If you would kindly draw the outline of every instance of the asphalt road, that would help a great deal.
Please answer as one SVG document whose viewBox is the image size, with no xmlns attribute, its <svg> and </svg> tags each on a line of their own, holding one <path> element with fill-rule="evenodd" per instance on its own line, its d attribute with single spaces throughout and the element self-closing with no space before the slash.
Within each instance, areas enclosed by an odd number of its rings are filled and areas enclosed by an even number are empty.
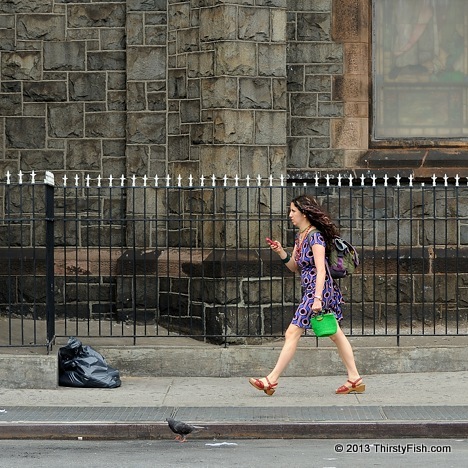
<svg viewBox="0 0 468 468">
<path fill-rule="evenodd" d="M 438 467 L 451 468 L 465 467 L 468 456 L 468 439 L 435 439 L 327 440 L 308 439 L 294 440 L 261 440 L 222 441 L 190 440 L 185 443 L 164 440 L 146 441 L 95 441 L 77 440 L 69 441 L 47 440 L 0 440 L 0 468 L 16 468 L 30 466 L 37 468 L 76 468 L 84 466 L 88 468 L 122 467 L 193 468 L 230 467 L 255 468 L 265 466 L 271 467 L 306 468 L 346 468 L 350 466 L 391 468 L 403 466 L 413 467 L 422 466 L 426 468 Z"/>
</svg>

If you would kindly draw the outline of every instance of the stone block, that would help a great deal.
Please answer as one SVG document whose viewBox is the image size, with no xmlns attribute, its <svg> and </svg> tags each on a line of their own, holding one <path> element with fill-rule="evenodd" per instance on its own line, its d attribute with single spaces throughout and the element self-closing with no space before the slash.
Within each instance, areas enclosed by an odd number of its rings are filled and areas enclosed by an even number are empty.
<svg viewBox="0 0 468 468">
<path fill-rule="evenodd" d="M 126 114 L 123 112 L 95 112 L 85 114 L 85 136 L 88 137 L 111 138 L 125 138 L 126 134 Z"/>
<path fill-rule="evenodd" d="M 297 39 L 300 41 L 310 41 L 329 42 L 331 39 L 331 13 L 298 13 L 297 18 Z"/>
<path fill-rule="evenodd" d="M 345 43 L 344 46 L 344 72 L 347 74 L 366 74 L 369 66 L 369 47 L 367 43 Z"/>
<path fill-rule="evenodd" d="M 144 23 L 144 15 L 140 13 L 127 13 L 126 28 L 126 38 L 127 46 L 144 45 L 145 30 Z"/>
<path fill-rule="evenodd" d="M 340 168 L 344 167 L 344 152 L 340 150 L 326 150 L 314 149 L 310 151 L 309 159 L 309 163 L 308 167 L 320 168 L 324 168 L 326 170 L 330 168 Z"/>
<path fill-rule="evenodd" d="M 220 110 L 214 112 L 214 137 L 216 143 L 252 144 L 254 139 L 254 116 L 252 111 L 240 110 L 242 111 L 232 110 Z"/>
<path fill-rule="evenodd" d="M 291 115 L 297 116 L 312 117 L 316 117 L 318 114 L 318 97 L 317 93 L 290 93 L 291 111 Z"/>
<path fill-rule="evenodd" d="M 330 123 L 329 119 L 305 118 L 291 118 L 291 136 L 309 136 L 318 137 L 316 136 L 328 137 L 330 133 Z"/>
<path fill-rule="evenodd" d="M 168 161 L 175 161 L 188 160 L 190 157 L 190 151 L 189 153 L 190 146 L 189 137 L 184 135 L 174 136 L 168 137 Z"/>
<path fill-rule="evenodd" d="M 241 171 L 240 176 L 244 177 L 248 175 L 251 176 L 258 174 L 263 175 L 270 173 L 269 168 L 270 164 L 268 146 L 241 146 L 240 151 Z"/>
<path fill-rule="evenodd" d="M 344 111 L 344 107 L 343 103 L 339 102 L 319 102 L 318 111 L 318 117 L 343 117 Z"/>
<path fill-rule="evenodd" d="M 127 51 L 127 71 L 129 80 L 158 80 L 166 78 L 166 47 L 129 47 Z"/>
<path fill-rule="evenodd" d="M 144 82 L 129 82 L 127 86 L 127 111 L 140 111 L 146 109 L 146 90 Z"/>
<path fill-rule="evenodd" d="M 193 52 L 199 50 L 199 32 L 198 28 L 192 28 L 184 30 L 177 30 L 177 46 L 176 53 L 181 54 L 188 52 Z"/>
<path fill-rule="evenodd" d="M 184 2 L 186 3 L 180 3 L 168 4 L 167 9 L 168 20 L 168 24 L 169 28 L 177 30 L 182 29 L 186 29 L 190 27 L 190 11 L 191 7 L 190 3 Z"/>
<path fill-rule="evenodd" d="M 1 76 L 2 80 L 39 80 L 42 78 L 41 73 L 41 53 L 34 51 L 21 51 L 17 52 L 3 52 L 1 55 Z"/>
<path fill-rule="evenodd" d="M 67 159 L 66 170 L 94 170 L 99 171 L 101 168 L 101 145 L 99 140 L 95 139 L 78 139 L 67 141 Z"/>
<path fill-rule="evenodd" d="M 271 81 L 270 79 L 254 78 L 241 78 L 239 81 L 239 103 L 241 108 L 246 109 L 272 109 L 272 98 Z"/>
<path fill-rule="evenodd" d="M 154 45 L 166 46 L 167 42 L 167 31 L 165 26 L 154 26 L 156 27 L 147 26 L 145 29 L 145 44 L 156 46 Z"/>
<path fill-rule="evenodd" d="M 27 150 L 21 151 L 20 168 L 22 171 L 26 171 L 51 170 L 60 171 L 64 169 L 64 150 L 49 150 Z"/>
<path fill-rule="evenodd" d="M 0 4 L 0 12 L 3 13 L 52 13 L 52 5 L 50 0 L 15 0 L 11 1 L 2 1 Z"/>
<path fill-rule="evenodd" d="M 289 167 L 303 168 L 307 167 L 309 160 L 309 139 L 306 137 L 299 138 L 295 137 L 288 137 L 289 161 Z"/>
<path fill-rule="evenodd" d="M 203 123 L 201 124 L 195 124 L 190 126 L 190 138 L 191 144 L 196 145 L 210 144 L 213 143 L 213 123 Z"/>
<path fill-rule="evenodd" d="M 265 76 L 284 77 L 286 74 L 286 45 L 282 44 L 270 44 L 268 45 L 259 43 L 258 48 L 258 74 L 261 76 Z"/>
<path fill-rule="evenodd" d="M 237 79 L 230 77 L 220 77 L 218 78 L 201 79 L 201 86 L 202 106 L 204 109 L 217 108 L 237 108 Z"/>
<path fill-rule="evenodd" d="M 215 46 L 215 71 L 216 75 L 243 76 L 253 76 L 257 75 L 257 69 L 256 65 L 257 61 L 257 53 L 256 44 L 248 42 L 228 42 L 216 43 Z"/>
<path fill-rule="evenodd" d="M 126 149 L 126 173 L 138 176 L 143 176 L 148 173 L 149 159 L 149 150 L 147 146 L 137 145 L 128 145 Z"/>
<path fill-rule="evenodd" d="M 126 0 L 128 11 L 140 11 L 147 12 L 162 11 L 166 11 L 168 4 L 167 0 Z"/>
<path fill-rule="evenodd" d="M 45 119 L 41 117 L 5 117 L 5 144 L 6 148 L 19 148 L 17 149 L 27 148 L 31 149 L 36 148 L 45 148 L 46 131 L 45 130 Z"/>
<path fill-rule="evenodd" d="M 256 42 L 264 42 L 269 41 L 271 36 L 270 27 L 270 9 L 257 7 L 258 8 L 249 8 L 239 7 L 239 28 L 238 36 L 240 40 L 252 40 Z"/>
<path fill-rule="evenodd" d="M 106 51 L 104 52 L 88 52 L 87 57 L 87 65 L 88 71 L 105 71 L 109 72 L 115 70 L 125 70 L 126 66 L 126 59 L 127 57 L 124 51 Z"/>
<path fill-rule="evenodd" d="M 0 51 L 13 51 L 15 48 L 15 30 L 13 29 L 6 29 L 0 28 Z"/>
<path fill-rule="evenodd" d="M 255 111 L 255 143 L 263 145 L 265 144 L 282 145 L 286 145 L 286 126 L 287 116 L 286 112 L 280 111 Z"/>
<path fill-rule="evenodd" d="M 287 14 L 286 10 L 272 9 L 270 10 L 271 16 L 271 42 L 286 42 L 286 32 L 287 18 Z"/>
<path fill-rule="evenodd" d="M 166 95 L 165 91 L 160 93 L 148 93 L 146 97 L 147 97 L 148 105 L 148 110 L 153 111 L 164 111 L 166 108 Z"/>
<path fill-rule="evenodd" d="M 332 39 L 339 42 L 367 42 L 369 35 L 369 13 L 370 5 L 368 0 L 332 0 Z"/>
<path fill-rule="evenodd" d="M 17 116 L 22 114 L 21 103 L 22 105 L 22 95 L 19 93 L 0 93 L 0 115 L 4 116 Z"/>
<path fill-rule="evenodd" d="M 20 15 L 17 18 L 17 38 L 25 40 L 58 41 L 65 41 L 65 15 L 36 14 Z"/>
<path fill-rule="evenodd" d="M 126 47 L 126 29 L 122 27 L 120 28 L 115 27 L 111 29 L 102 29 L 100 32 L 100 46 L 101 50 L 124 50 Z"/>
<path fill-rule="evenodd" d="M 82 42 L 75 41 L 71 42 L 45 42 L 43 48 L 43 54 L 44 70 L 56 70 L 77 71 L 84 70 L 86 65 L 85 58 L 85 50 L 86 46 L 84 41 Z"/>
<path fill-rule="evenodd" d="M 187 75 L 186 70 L 182 69 L 170 69 L 168 72 L 168 99 L 181 99 L 187 97 Z"/>
<path fill-rule="evenodd" d="M 67 10 L 67 26 L 70 28 L 76 28 L 78 29 L 103 27 L 108 28 L 122 27 L 125 25 L 126 13 L 126 5 L 122 3 L 116 3 L 104 2 L 97 4 L 69 4 Z"/>
<path fill-rule="evenodd" d="M 206 41 L 237 40 L 237 8 L 233 5 L 219 5 L 211 8 L 204 8 L 200 10 L 200 41 Z"/>
<path fill-rule="evenodd" d="M 106 74 L 101 72 L 83 73 L 72 73 L 69 74 L 69 88 L 70 100 L 75 101 L 105 101 L 106 97 Z"/>
<path fill-rule="evenodd" d="M 48 107 L 48 135 L 53 138 L 80 138 L 84 136 L 83 116 L 84 112 L 82 104 L 65 103 L 61 104 L 50 104 Z"/>
<path fill-rule="evenodd" d="M 343 60 L 343 48 L 341 44 L 333 43 L 321 43 L 298 42 L 288 44 L 288 63 L 299 63 L 324 64 L 333 63 L 340 64 Z"/>
<path fill-rule="evenodd" d="M 339 76 L 333 77 L 333 84 L 332 99 L 336 101 L 354 102 L 352 101 L 363 102 L 368 100 L 368 75 L 345 75 L 343 76 Z"/>
<path fill-rule="evenodd" d="M 208 51 L 204 52 L 200 52 L 192 53 L 188 54 L 187 65 L 188 75 L 190 78 L 207 77 L 214 76 L 215 62 L 215 55 L 213 51 Z"/>
<path fill-rule="evenodd" d="M 285 78 L 281 78 L 277 79 L 273 79 L 272 82 L 273 107 L 273 109 L 278 110 L 287 110 L 287 96 L 288 98 L 287 89 L 287 84 Z"/>
<path fill-rule="evenodd" d="M 305 91 L 309 92 L 324 93 L 331 93 L 332 87 L 332 80 L 330 76 L 316 75 L 307 75 L 305 81 Z"/>
<path fill-rule="evenodd" d="M 297 91 L 304 91 L 304 65 L 292 65 L 288 63 L 287 70 L 287 85 L 288 91 L 292 92 Z"/>
<path fill-rule="evenodd" d="M 237 146 L 219 145 L 211 145 L 207 146 L 200 146 L 200 174 L 207 176 L 214 174 L 222 177 L 225 173 L 230 177 L 234 177 L 240 172 L 239 159 L 239 149 Z"/>
<path fill-rule="evenodd" d="M 182 123 L 196 123 L 200 122 L 200 99 L 194 99 L 192 100 L 185 100 L 181 101 L 180 106 L 180 118 Z"/>
<path fill-rule="evenodd" d="M 166 142 L 166 118 L 164 113 L 127 113 L 127 117 L 128 135 L 127 133 L 128 142 L 134 144 L 162 144 Z M 125 128 L 125 123 L 122 127 Z"/>
<path fill-rule="evenodd" d="M 333 119 L 331 122 L 331 139 L 333 148 L 346 149 L 368 149 L 368 119 L 357 119 L 347 118 L 345 119 Z"/>
<path fill-rule="evenodd" d="M 65 81 L 36 81 L 34 82 L 24 82 L 23 87 L 23 93 L 25 102 L 58 102 L 67 100 L 67 86 Z"/>
</svg>

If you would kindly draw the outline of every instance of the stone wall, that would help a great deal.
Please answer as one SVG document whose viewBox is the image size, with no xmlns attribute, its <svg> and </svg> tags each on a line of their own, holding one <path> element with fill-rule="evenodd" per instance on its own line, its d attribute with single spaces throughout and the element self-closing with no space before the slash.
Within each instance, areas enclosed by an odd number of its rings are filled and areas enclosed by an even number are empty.
<svg viewBox="0 0 468 468">
<path fill-rule="evenodd" d="M 211 1 L 122 0 L 95 2 L 44 0 L 5 0 L 0 5 L 0 172 L 51 171 L 110 175 L 131 174 L 226 174 L 233 178 L 236 174 L 278 174 L 286 172 L 286 0 L 217 2 Z"/>
</svg>

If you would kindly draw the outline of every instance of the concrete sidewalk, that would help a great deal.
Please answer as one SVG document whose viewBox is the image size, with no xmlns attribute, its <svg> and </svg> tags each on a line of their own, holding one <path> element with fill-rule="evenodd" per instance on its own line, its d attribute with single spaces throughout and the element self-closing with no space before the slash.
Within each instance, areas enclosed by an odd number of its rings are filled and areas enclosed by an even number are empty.
<svg viewBox="0 0 468 468">
<path fill-rule="evenodd" d="M 164 419 L 168 416 L 205 426 L 205 430 L 192 434 L 190 438 L 216 439 L 253 438 L 302 438 L 437 437 L 468 437 L 468 371 L 454 372 L 404 373 L 386 375 L 376 374 L 363 376 L 367 387 L 365 394 L 336 395 L 333 391 L 345 381 L 344 376 L 308 377 L 283 377 L 275 394 L 271 398 L 250 386 L 246 377 L 122 377 L 122 386 L 115 389 L 70 388 L 60 387 L 53 389 L 12 389 L 0 388 L 0 439 L 25 438 L 164 439 L 173 437 Z"/>
</svg>

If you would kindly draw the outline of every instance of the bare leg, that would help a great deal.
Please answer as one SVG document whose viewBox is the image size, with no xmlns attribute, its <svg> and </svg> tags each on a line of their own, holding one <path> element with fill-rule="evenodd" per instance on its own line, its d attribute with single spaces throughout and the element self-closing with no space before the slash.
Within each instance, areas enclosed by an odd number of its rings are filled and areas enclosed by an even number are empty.
<svg viewBox="0 0 468 468">
<path fill-rule="evenodd" d="M 294 356 L 296 351 L 299 340 L 305 330 L 295 325 L 290 324 L 285 334 L 285 342 L 283 346 L 274 369 L 267 376 L 271 383 L 273 384 L 277 382 L 280 376 L 286 368 Z"/>
<path fill-rule="evenodd" d="M 350 343 L 348 339 L 341 329 L 339 327 L 336 334 L 330 337 L 335 344 L 337 348 L 339 354 L 346 368 L 349 380 L 353 382 L 360 378 L 360 375 L 356 367 L 353 350 Z"/>
</svg>

